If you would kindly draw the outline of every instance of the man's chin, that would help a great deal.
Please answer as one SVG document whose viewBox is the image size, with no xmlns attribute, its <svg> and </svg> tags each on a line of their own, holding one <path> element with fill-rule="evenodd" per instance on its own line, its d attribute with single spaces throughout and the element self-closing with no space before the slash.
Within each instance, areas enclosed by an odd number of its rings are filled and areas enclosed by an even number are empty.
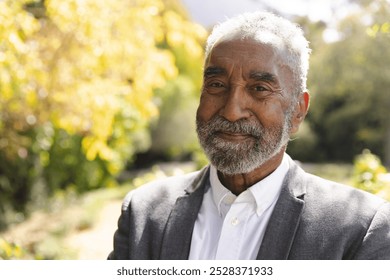
<svg viewBox="0 0 390 280">
<path fill-rule="evenodd" d="M 242 148 L 235 147 L 234 149 L 220 148 L 214 146 L 212 150 L 204 150 L 211 163 L 214 166 L 222 173 L 228 175 L 247 174 L 264 165 L 276 155 L 282 151 L 284 151 L 283 147 L 280 149 L 275 149 L 273 152 L 269 151 L 260 151 L 252 147 L 251 149 L 240 147 Z"/>
<path fill-rule="evenodd" d="M 256 169 L 256 167 L 244 166 L 238 166 L 230 164 L 231 165 L 222 165 L 214 164 L 215 168 L 220 172 L 225 175 L 230 175 L 230 176 L 242 174 L 246 174 L 251 172 Z"/>
<path fill-rule="evenodd" d="M 212 165 L 216 167 L 218 171 L 222 172 L 223 174 L 230 175 L 244 174 L 252 171 L 262 164 L 261 160 L 253 158 L 247 151 L 243 151 L 221 150 L 216 154 L 214 149 L 214 153 L 206 153 Z"/>
</svg>

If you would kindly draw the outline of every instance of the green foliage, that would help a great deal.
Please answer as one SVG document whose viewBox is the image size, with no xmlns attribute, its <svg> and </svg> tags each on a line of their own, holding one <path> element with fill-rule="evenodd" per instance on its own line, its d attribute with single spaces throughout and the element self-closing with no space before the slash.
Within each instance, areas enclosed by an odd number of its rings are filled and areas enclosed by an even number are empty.
<svg viewBox="0 0 390 280">
<path fill-rule="evenodd" d="M 194 61 L 182 59 L 194 53 L 194 59 L 201 59 L 202 46 L 201 41 L 205 34 L 203 29 L 187 20 L 181 13 L 174 0 L 115 0 L 111 1 L 95 0 L 34 1 L 22 0 L 0 0 L 0 100 L 0 229 L 8 222 L 6 213 L 11 211 L 26 212 L 29 202 L 42 206 L 46 199 L 58 190 L 75 189 L 78 193 L 98 188 L 116 186 L 115 177 L 132 160 L 134 153 L 147 149 L 151 145 L 149 123 L 158 116 L 158 107 L 155 102 L 155 90 L 164 87 L 168 81 L 177 77 L 179 70 L 192 68 L 186 64 Z"/>
<path fill-rule="evenodd" d="M 155 91 L 155 99 L 159 109 L 159 117 L 153 124 L 151 129 L 152 139 L 151 152 L 158 155 L 163 155 L 167 158 L 179 159 L 191 153 L 199 147 L 195 131 L 195 117 L 202 81 L 202 71 L 204 58 L 202 46 L 206 38 L 206 31 L 202 28 L 195 28 L 187 24 L 183 24 L 181 19 L 176 15 L 167 12 L 165 17 L 169 17 L 167 24 L 172 31 L 167 34 L 164 46 L 170 46 L 176 62 L 179 72 L 179 76 L 174 80 L 168 82 L 166 86 Z"/>
<path fill-rule="evenodd" d="M 381 163 L 379 157 L 373 154 L 368 150 L 364 150 L 363 153 L 357 156 L 354 162 L 354 166 L 353 181 L 354 186 L 358 188 L 384 197 L 390 200 L 390 182 L 385 180 L 386 169 Z"/>
<path fill-rule="evenodd" d="M 169 84 L 157 93 L 161 101 L 160 111 L 160 115 L 157 122 L 152 126 L 152 141 L 151 152 L 158 154 L 163 154 L 171 158 L 179 158 L 184 155 L 189 154 L 198 144 L 195 128 L 195 118 L 198 100 L 198 92 L 194 89 L 194 85 L 192 80 L 185 76 L 179 76 L 176 80 L 168 83 Z"/>
<path fill-rule="evenodd" d="M 390 38 L 386 32 L 390 10 L 386 1 L 376 0 L 357 13 L 353 13 L 338 24 L 338 31 L 341 39 L 333 43 L 321 42 L 318 38 L 318 34 L 311 32 L 315 29 L 309 29 L 309 36 L 314 38 L 313 52 L 308 83 L 312 98 L 311 107 L 307 120 L 312 130 L 317 136 L 317 145 L 313 148 L 311 153 L 313 161 L 352 161 L 355 155 L 360 153 L 364 148 L 368 148 L 381 157 L 389 160 L 390 154 L 389 142 L 390 129 L 388 118 L 388 108 L 390 108 L 390 71 L 388 66 L 390 62 L 390 54 L 388 50 Z M 361 19 L 369 17 L 373 23 L 368 24 Z M 320 27 L 317 32 L 323 32 Z"/>
<path fill-rule="evenodd" d="M 25 254 L 24 250 L 18 245 L 14 243 L 10 243 L 5 240 L 2 238 L 0 238 L 0 260 L 7 260 L 18 259 L 22 258 Z"/>
<path fill-rule="evenodd" d="M 302 161 L 310 161 L 313 156 L 313 151 L 316 147 L 318 142 L 317 135 L 313 131 L 306 120 L 301 125 L 298 132 L 292 136 L 292 140 L 289 142 L 288 146 L 287 151 L 294 159 Z"/>
</svg>

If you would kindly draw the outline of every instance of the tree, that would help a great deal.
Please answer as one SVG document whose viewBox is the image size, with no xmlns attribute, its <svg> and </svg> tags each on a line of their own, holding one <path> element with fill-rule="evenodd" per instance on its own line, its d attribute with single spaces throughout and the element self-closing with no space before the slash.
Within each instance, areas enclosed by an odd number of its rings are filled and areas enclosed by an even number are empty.
<svg viewBox="0 0 390 280">
<path fill-rule="evenodd" d="M 0 28 L 0 101 L 0 188 L 2 193 L 0 213 L 13 208 L 22 211 L 29 200 L 54 193 L 58 189 L 74 188 L 77 192 L 115 184 L 114 176 L 120 172 L 137 151 L 148 148 L 150 141 L 148 126 L 152 118 L 158 116 L 158 108 L 155 103 L 154 95 L 155 89 L 164 87 L 168 80 L 177 77 L 180 66 L 176 64 L 174 51 L 185 43 L 192 51 L 201 49 L 202 28 L 188 21 L 180 12 L 180 8 L 167 10 L 175 6 L 177 2 L 165 0 L 60 0 L 31 1 L 21 0 L 2 0 L 0 4 L 0 17 L 2 24 Z"/>
<path fill-rule="evenodd" d="M 365 147 L 384 158 L 386 152 L 384 148 L 389 140 L 387 135 L 389 130 L 388 118 L 390 77 L 389 67 L 390 55 L 388 48 L 389 38 L 387 34 L 383 33 L 379 36 L 372 36 L 372 24 L 367 24 L 367 20 L 382 26 L 386 26 L 390 13 L 389 8 L 385 1 L 377 0 L 360 13 L 351 15 L 340 23 L 339 30 L 341 37 L 339 41 L 317 48 L 312 56 L 311 71 L 309 78 L 309 84 L 312 94 L 312 101 L 311 110 L 308 119 L 313 129 L 318 136 L 319 145 L 316 149 L 317 156 L 322 154 L 322 159 L 351 161 L 355 155 L 360 153 Z"/>
</svg>

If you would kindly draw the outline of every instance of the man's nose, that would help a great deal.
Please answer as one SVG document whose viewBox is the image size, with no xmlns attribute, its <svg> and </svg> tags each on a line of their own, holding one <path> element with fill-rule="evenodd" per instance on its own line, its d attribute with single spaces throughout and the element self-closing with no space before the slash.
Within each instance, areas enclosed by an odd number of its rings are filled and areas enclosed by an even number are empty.
<svg viewBox="0 0 390 280">
<path fill-rule="evenodd" d="M 225 98 L 224 105 L 220 111 L 220 115 L 229 121 L 234 122 L 241 119 L 249 118 L 251 114 L 249 107 L 250 102 L 243 86 L 233 86 Z"/>
</svg>

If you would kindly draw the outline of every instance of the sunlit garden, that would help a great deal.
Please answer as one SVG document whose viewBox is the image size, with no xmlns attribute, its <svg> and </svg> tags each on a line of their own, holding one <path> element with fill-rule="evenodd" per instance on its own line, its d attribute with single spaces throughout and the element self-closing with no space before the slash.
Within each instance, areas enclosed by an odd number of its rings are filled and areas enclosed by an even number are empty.
<svg viewBox="0 0 390 280">
<path fill-rule="evenodd" d="M 122 200 L 127 192 L 153 179 L 194 171 L 208 163 L 200 148 L 195 134 L 195 117 L 202 81 L 203 47 L 210 28 L 194 22 L 180 0 L 0 0 L 0 253 L 0 259 L 104 259 L 109 254 Z M 308 116 L 300 130 L 290 143 L 287 151 L 308 172 L 361 189 L 390 200 L 390 126 L 388 109 L 390 105 L 390 21 L 390 7 L 387 0 L 363 1 L 354 1 L 360 8 L 336 23 L 337 40 L 327 41 L 323 35 L 329 28 L 325 22 L 313 22 L 303 16 L 292 16 L 302 27 L 311 44 L 312 54 L 308 84 L 312 99 Z M 96 252 L 88 240 L 102 245 Z"/>
</svg>

